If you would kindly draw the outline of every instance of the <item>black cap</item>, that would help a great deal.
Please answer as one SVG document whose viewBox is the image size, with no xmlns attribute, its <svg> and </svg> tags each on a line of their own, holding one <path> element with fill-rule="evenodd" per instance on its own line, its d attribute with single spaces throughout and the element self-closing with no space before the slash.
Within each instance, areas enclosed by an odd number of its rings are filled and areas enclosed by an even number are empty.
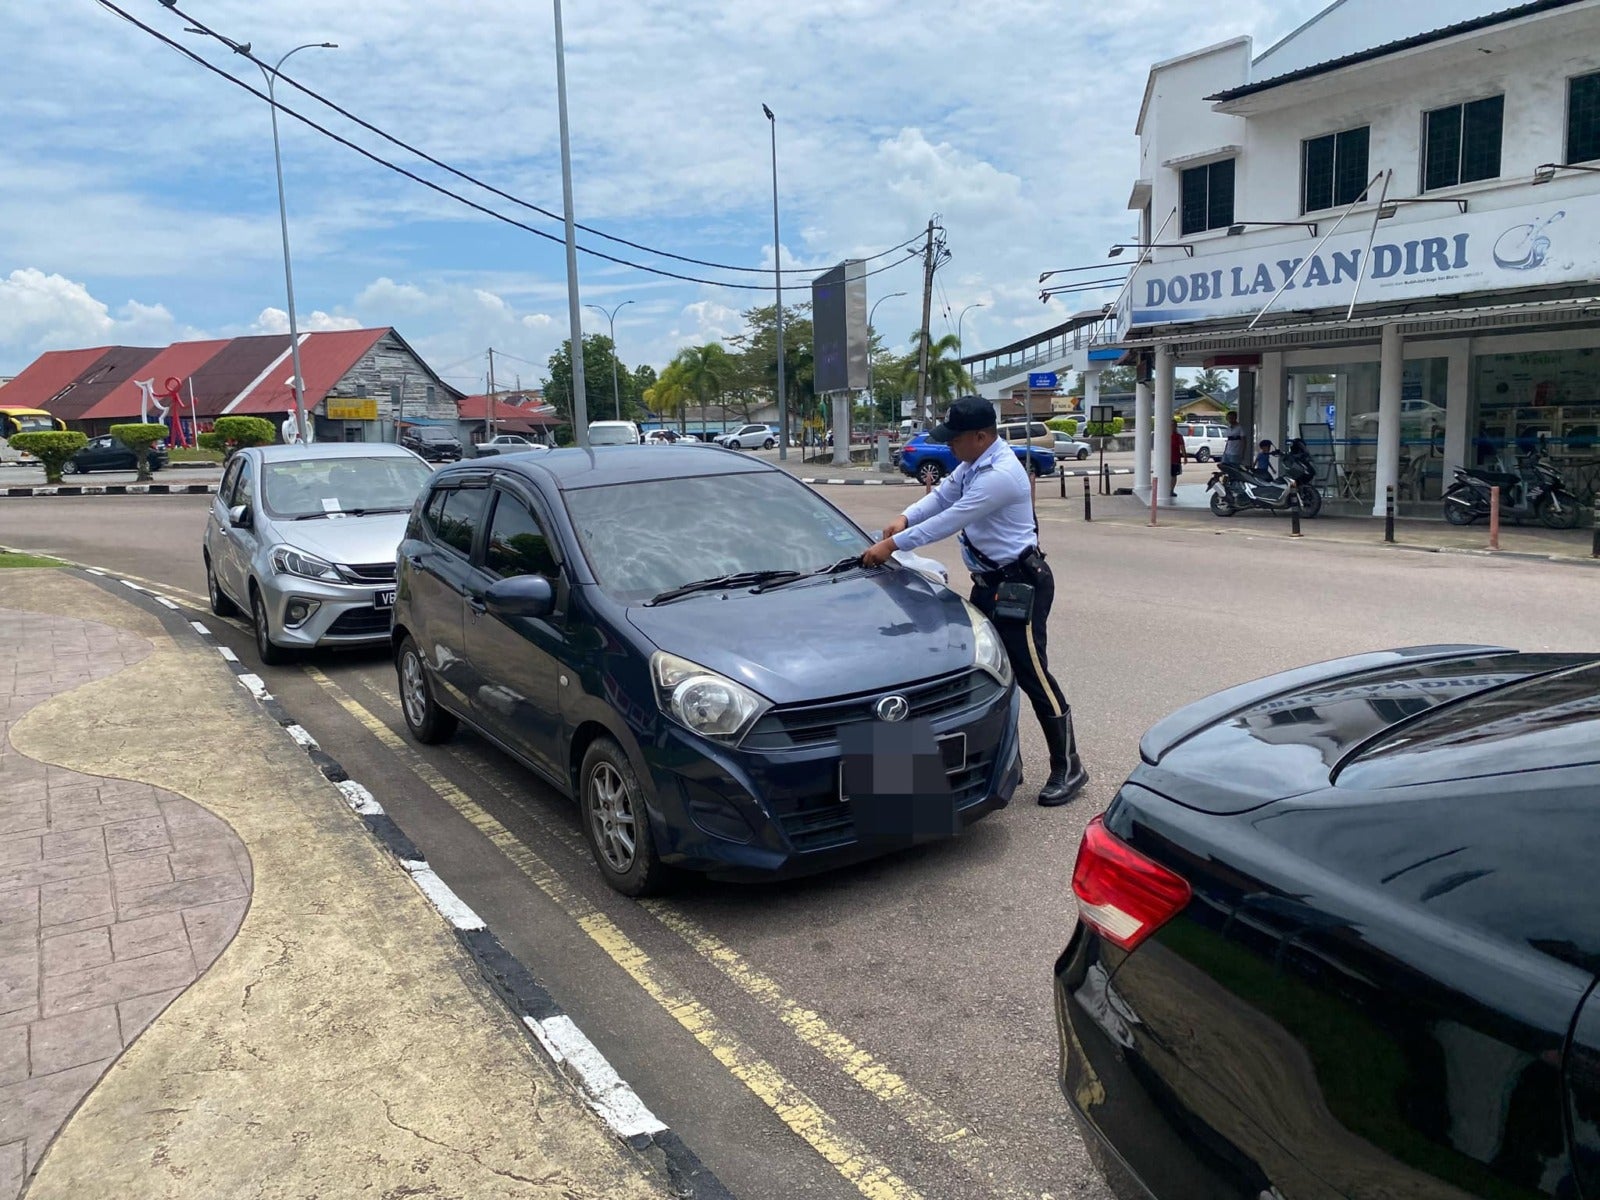
<svg viewBox="0 0 1600 1200">
<path fill-rule="evenodd" d="M 961 433 L 996 428 L 997 418 L 993 404 L 982 396 L 971 395 L 958 398 L 947 411 L 943 421 L 929 433 L 934 442 L 947 443 L 956 435 Z"/>
</svg>

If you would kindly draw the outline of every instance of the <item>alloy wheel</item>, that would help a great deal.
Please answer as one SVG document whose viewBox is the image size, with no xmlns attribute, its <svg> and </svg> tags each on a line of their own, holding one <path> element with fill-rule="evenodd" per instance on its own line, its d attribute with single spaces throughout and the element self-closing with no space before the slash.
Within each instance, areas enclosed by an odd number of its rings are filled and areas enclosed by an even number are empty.
<svg viewBox="0 0 1600 1200">
<path fill-rule="evenodd" d="M 402 700 L 407 720 L 414 730 L 424 724 L 427 714 L 427 698 L 421 665 L 416 653 L 408 650 L 403 656 L 401 666 Z"/>
<path fill-rule="evenodd" d="M 633 864 L 636 853 L 636 824 L 630 797 L 621 775 L 611 763 L 602 761 L 595 766 L 589 781 L 587 805 L 595 842 L 611 868 L 620 873 L 626 872 Z"/>
</svg>

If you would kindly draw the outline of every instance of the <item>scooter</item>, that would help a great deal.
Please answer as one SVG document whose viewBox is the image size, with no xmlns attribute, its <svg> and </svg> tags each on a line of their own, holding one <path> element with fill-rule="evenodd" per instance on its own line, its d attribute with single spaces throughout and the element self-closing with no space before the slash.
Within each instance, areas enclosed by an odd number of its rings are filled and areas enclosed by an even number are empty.
<svg viewBox="0 0 1600 1200">
<path fill-rule="evenodd" d="M 1454 469 L 1454 483 L 1443 496 L 1444 517 L 1452 524 L 1464 526 L 1490 514 L 1490 489 L 1497 486 L 1501 491 L 1500 513 L 1518 519 L 1533 515 L 1551 529 L 1573 529 L 1580 519 L 1580 507 L 1576 497 L 1566 489 L 1561 474 L 1546 456 L 1535 455 L 1521 460 L 1516 473 L 1459 467 Z"/>
<path fill-rule="evenodd" d="M 1242 509 L 1262 509 L 1277 513 L 1288 513 L 1298 505 L 1301 515 L 1310 518 L 1317 517 L 1323 502 L 1320 491 L 1314 484 L 1315 468 L 1308 458 L 1295 454 L 1284 454 L 1281 460 L 1278 479 L 1267 478 L 1239 464 L 1219 462 L 1208 484 L 1210 508 L 1215 515 L 1227 517 Z"/>
</svg>

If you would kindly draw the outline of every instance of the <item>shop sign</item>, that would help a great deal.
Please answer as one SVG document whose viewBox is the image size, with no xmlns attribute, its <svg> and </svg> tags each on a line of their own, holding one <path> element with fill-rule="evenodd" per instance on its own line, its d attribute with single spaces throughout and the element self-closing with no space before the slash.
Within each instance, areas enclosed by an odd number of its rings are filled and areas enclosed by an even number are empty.
<svg viewBox="0 0 1600 1200">
<path fill-rule="evenodd" d="M 365 421 L 376 421 L 378 417 L 376 399 L 330 399 L 326 401 L 327 419 L 332 420 Z"/>
<path fill-rule="evenodd" d="M 1118 321 L 1137 326 L 1255 315 L 1283 288 L 1273 311 L 1348 306 L 1360 280 L 1359 300 L 1367 303 L 1593 280 L 1600 272 L 1600 196 L 1581 196 L 1541 203 L 1402 221 L 1396 218 L 1380 222 L 1369 252 L 1371 213 L 1352 219 L 1318 248 L 1318 239 L 1205 253 L 1205 243 L 1196 244 L 1196 257 L 1145 264 L 1136 275 Z"/>
</svg>

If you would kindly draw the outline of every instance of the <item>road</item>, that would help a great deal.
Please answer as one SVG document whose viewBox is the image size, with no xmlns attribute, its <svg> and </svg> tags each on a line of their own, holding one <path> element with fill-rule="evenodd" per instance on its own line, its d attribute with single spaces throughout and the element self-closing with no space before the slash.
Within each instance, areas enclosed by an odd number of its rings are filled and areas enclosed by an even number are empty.
<svg viewBox="0 0 1600 1200">
<path fill-rule="evenodd" d="M 442 875 L 540 976 L 622 1073 L 740 1197 L 1103 1198 L 1056 1086 L 1050 966 L 1074 927 L 1069 870 L 1085 823 L 1105 807 L 1136 758 L 1139 733 L 1178 705 L 1235 682 L 1316 659 L 1409 642 L 1484 641 L 1540 649 L 1595 649 L 1596 605 L 1589 574 L 1577 568 L 1290 541 L 1275 527 L 1254 538 L 1082 521 L 1074 506 L 1041 494 L 1040 533 L 1060 586 L 1051 624 L 1051 658 L 1069 694 L 1092 785 L 1067 809 L 1041 810 L 1025 796 L 957 841 L 811 880 L 767 887 L 688 883 L 663 900 L 641 904 L 612 895 L 590 866 L 572 806 L 469 733 L 442 747 L 416 747 L 405 739 L 390 665 L 383 654 L 322 655 L 261 673 L 292 714 L 382 801 Z M 199 541 L 209 497 L 0 499 L 0 543 L 48 552 L 164 583 L 177 598 L 204 603 Z M 911 488 L 830 487 L 822 494 L 874 531 L 917 493 Z M 1044 748 L 1035 723 L 1023 718 L 1031 788 L 1044 778 Z M 257 662 L 246 631 L 206 616 L 247 664 Z M 942 545 L 931 551 L 958 575 L 958 555 Z"/>
</svg>

